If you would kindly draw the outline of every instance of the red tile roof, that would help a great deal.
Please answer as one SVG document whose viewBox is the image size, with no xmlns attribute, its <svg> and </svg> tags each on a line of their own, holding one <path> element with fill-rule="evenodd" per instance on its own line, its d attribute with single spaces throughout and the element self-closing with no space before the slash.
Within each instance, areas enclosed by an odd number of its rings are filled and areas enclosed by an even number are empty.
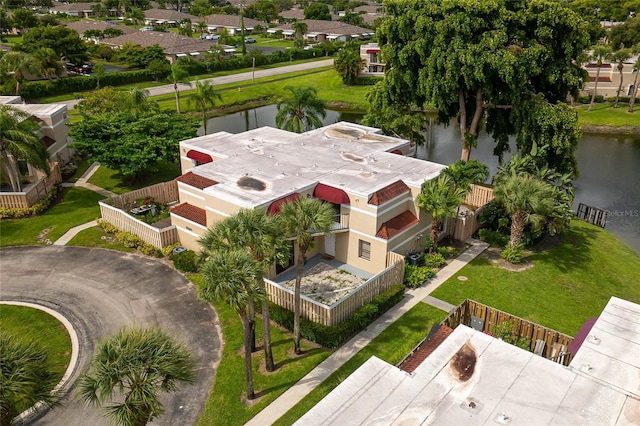
<svg viewBox="0 0 640 426">
<path fill-rule="evenodd" d="M 453 331 L 454 330 L 445 325 L 441 325 L 437 331 L 432 335 L 428 337 L 406 358 L 401 363 L 398 368 L 411 374 Z"/>
<path fill-rule="evenodd" d="M 182 217 L 191 221 L 199 224 L 206 227 L 206 212 L 205 210 L 187 203 L 183 203 L 171 209 L 170 212 L 174 214 Z"/>
<path fill-rule="evenodd" d="M 610 82 L 612 81 L 611 77 L 605 76 L 598 76 L 598 82 Z M 596 77 L 594 76 L 589 76 L 589 81 L 594 82 L 596 81 Z"/>
<path fill-rule="evenodd" d="M 407 228 L 416 223 L 419 222 L 418 218 L 409 211 L 408 210 L 388 221 L 382 224 L 382 225 L 376 234 L 376 237 L 381 238 L 388 240 L 392 238 Z"/>
<path fill-rule="evenodd" d="M 189 172 L 185 174 L 180 176 L 175 180 L 197 188 L 202 189 L 218 184 L 219 182 L 207 178 L 202 176 L 197 175 L 192 172 Z"/>
<path fill-rule="evenodd" d="M 377 191 L 369 198 L 368 203 L 377 206 L 382 204 L 400 195 L 410 191 L 410 188 L 402 181 L 400 180 L 390 185 Z"/>
</svg>

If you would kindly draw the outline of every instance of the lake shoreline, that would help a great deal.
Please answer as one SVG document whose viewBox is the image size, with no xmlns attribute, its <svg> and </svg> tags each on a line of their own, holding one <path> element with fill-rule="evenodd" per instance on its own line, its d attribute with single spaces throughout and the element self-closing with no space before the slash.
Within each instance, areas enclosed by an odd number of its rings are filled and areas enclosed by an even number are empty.
<svg viewBox="0 0 640 426">
<path fill-rule="evenodd" d="M 640 126 L 617 126 L 595 125 L 582 125 L 582 131 L 584 134 L 605 135 L 636 135 L 640 134 Z"/>
</svg>

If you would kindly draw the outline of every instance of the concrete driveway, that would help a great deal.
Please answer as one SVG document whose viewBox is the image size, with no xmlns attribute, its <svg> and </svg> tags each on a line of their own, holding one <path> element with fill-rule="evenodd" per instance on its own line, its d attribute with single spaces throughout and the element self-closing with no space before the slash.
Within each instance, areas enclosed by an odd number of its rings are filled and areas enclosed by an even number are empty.
<svg viewBox="0 0 640 426">
<path fill-rule="evenodd" d="M 197 381 L 192 385 L 182 386 L 179 392 L 163 397 L 165 413 L 151 424 L 161 425 L 194 425 L 203 409 L 210 392 L 221 351 L 221 335 L 216 313 L 209 305 L 198 302 L 193 285 L 179 273 L 159 261 L 134 254 L 91 248 L 49 246 L 7 248 L 0 250 L 0 299 L 36 303 L 56 310 L 71 322 L 78 336 L 80 349 L 78 363 L 68 383 L 62 406 L 46 412 L 35 420 L 29 418 L 29 424 L 44 425 L 110 425 L 98 408 L 86 406 L 76 398 L 75 381 L 81 372 L 87 371 L 97 342 L 103 337 L 112 334 L 123 326 L 157 326 L 165 330 L 190 348 L 197 365 Z"/>
</svg>

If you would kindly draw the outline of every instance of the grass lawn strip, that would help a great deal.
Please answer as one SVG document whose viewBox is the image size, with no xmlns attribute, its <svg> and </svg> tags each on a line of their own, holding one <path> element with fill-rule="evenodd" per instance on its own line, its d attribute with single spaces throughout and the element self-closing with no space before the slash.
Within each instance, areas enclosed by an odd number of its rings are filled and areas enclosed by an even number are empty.
<svg viewBox="0 0 640 426">
<path fill-rule="evenodd" d="M 12 336 L 21 337 L 34 340 L 46 351 L 53 366 L 59 383 L 71 359 L 71 340 L 65 327 L 57 319 L 45 312 L 38 309 L 28 307 L 0 304 L 0 328 Z M 22 407 L 23 411 L 30 407 Z"/>
<path fill-rule="evenodd" d="M 88 182 L 99 187 L 118 194 L 124 194 L 132 191 L 159 183 L 172 180 L 181 175 L 180 166 L 176 163 L 171 163 L 163 160 L 159 165 L 159 170 L 130 184 L 124 181 L 124 177 L 120 172 L 112 170 L 102 164 L 89 179 Z"/>
<path fill-rule="evenodd" d="M 607 131 L 613 128 L 621 128 L 628 127 L 635 130 L 636 132 L 640 132 L 640 106 L 636 106 L 634 113 L 627 113 L 628 103 L 621 103 L 618 108 L 613 108 L 612 103 L 607 102 L 594 104 L 591 111 L 587 111 L 589 105 L 584 105 L 576 107 L 578 114 L 578 120 L 580 125 L 590 131 L 597 130 L 597 127 L 601 127 Z"/>
<path fill-rule="evenodd" d="M 572 336 L 576 334 L 586 319 L 600 314 L 612 295 L 640 304 L 640 287 L 637 282 L 640 275 L 640 259 L 635 252 L 610 233 L 580 220 L 573 220 L 569 231 L 560 238 L 553 238 L 539 248 L 545 251 L 536 251 L 526 259 L 534 263 L 533 268 L 519 272 L 513 272 L 498 268 L 483 255 L 474 260 L 433 292 L 432 296 L 455 305 L 468 298 Z M 468 277 L 467 281 L 457 280 L 458 275 Z"/>
<path fill-rule="evenodd" d="M 54 242 L 73 227 L 95 220 L 100 214 L 98 202 L 105 197 L 84 187 L 63 188 L 62 194 L 63 200 L 49 209 L 42 215 L 26 219 L 4 219 L 0 221 L 0 247 L 37 244 L 39 237 Z"/>
<path fill-rule="evenodd" d="M 406 357 L 426 336 L 433 325 L 442 321 L 446 317 L 447 313 L 424 303 L 418 303 L 379 335 L 304 398 L 276 422 L 275 425 L 288 425 L 292 424 L 308 411 L 367 360 L 374 355 L 392 364 L 396 365 Z"/>
<path fill-rule="evenodd" d="M 264 369 L 264 355 L 262 350 L 255 352 L 253 356 L 254 387 L 259 398 L 252 406 L 246 406 L 241 401 L 245 391 L 244 359 L 242 354 L 243 338 L 242 324 L 237 314 L 225 304 L 216 304 L 214 307 L 219 317 L 222 330 L 224 343 L 222 359 L 217 369 L 212 392 L 203 414 L 199 420 L 198 425 L 242 425 L 331 354 L 329 350 L 311 345 L 303 341 L 304 356 L 293 360 L 289 357 L 292 352 L 293 342 L 288 332 L 272 326 L 272 349 L 277 368 L 276 372 L 266 373 Z M 201 275 L 193 274 L 188 277 L 197 285 L 201 282 Z M 257 335 L 261 336 L 262 325 L 258 318 L 256 326 Z M 260 350 L 261 341 L 256 342 Z"/>
</svg>

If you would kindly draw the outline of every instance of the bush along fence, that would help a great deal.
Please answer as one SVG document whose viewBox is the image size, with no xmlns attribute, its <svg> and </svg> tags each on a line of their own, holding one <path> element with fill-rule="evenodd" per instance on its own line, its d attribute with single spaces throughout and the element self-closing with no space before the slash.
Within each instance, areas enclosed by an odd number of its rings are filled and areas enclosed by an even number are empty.
<svg viewBox="0 0 640 426">
<path fill-rule="evenodd" d="M 173 245 L 179 241 L 177 231 L 174 225 L 161 228 L 148 224 L 130 214 L 130 211 L 138 206 L 138 200 L 148 198 L 166 205 L 172 204 L 178 200 L 177 181 L 171 181 L 158 184 L 104 200 L 99 202 L 102 219 L 118 229 L 133 235 L 142 241 L 159 249 Z"/>
<path fill-rule="evenodd" d="M 54 192 L 53 197 L 57 192 L 56 185 L 60 184 L 62 180 L 59 164 L 56 162 L 50 164 L 50 174 L 46 175 L 42 172 L 36 170 L 37 181 L 32 184 L 24 185 L 24 192 L 4 192 L 0 193 L 0 208 L 3 208 L 3 218 L 9 209 L 15 212 L 9 217 L 22 217 L 42 213 L 49 205 L 52 199 L 43 203 L 44 198 L 51 198 L 51 193 Z M 43 204 L 47 204 L 42 208 Z"/>
<path fill-rule="evenodd" d="M 389 266 L 337 301 L 329 306 L 304 295 L 301 296 L 301 316 L 311 321 L 327 326 L 335 326 L 347 320 L 366 304 L 395 285 L 403 283 L 404 273 L 404 257 L 398 254 L 390 252 L 387 256 L 387 262 Z M 294 291 L 270 280 L 265 280 L 267 293 L 270 301 L 286 309 L 293 311 L 295 299 Z"/>
<path fill-rule="evenodd" d="M 472 300 L 466 299 L 441 323 L 453 329 L 462 324 L 504 340 L 558 363 L 568 365 L 573 357 L 568 351 L 569 346 L 573 340 L 573 337 L 501 311 Z"/>
</svg>

